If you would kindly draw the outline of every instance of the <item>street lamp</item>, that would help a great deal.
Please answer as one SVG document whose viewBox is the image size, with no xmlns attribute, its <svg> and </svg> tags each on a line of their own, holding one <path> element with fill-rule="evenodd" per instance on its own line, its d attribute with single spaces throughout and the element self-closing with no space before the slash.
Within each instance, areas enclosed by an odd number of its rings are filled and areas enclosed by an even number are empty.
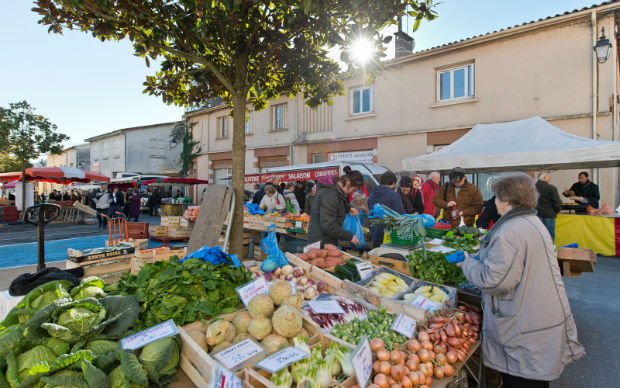
<svg viewBox="0 0 620 388">
<path fill-rule="evenodd" d="M 177 145 L 177 141 L 173 139 L 170 143 L 170 148 L 172 149 L 176 148 Z"/>
<path fill-rule="evenodd" d="M 601 35 L 593 49 L 596 52 L 598 63 L 605 63 L 609 57 L 610 51 L 612 45 L 605 35 L 604 27 L 602 27 Z"/>
</svg>

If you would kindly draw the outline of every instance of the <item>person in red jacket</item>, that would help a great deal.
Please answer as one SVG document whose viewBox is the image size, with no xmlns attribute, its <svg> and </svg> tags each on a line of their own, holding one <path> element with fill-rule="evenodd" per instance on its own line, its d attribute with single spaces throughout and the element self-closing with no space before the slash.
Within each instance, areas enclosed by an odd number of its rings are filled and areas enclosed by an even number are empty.
<svg viewBox="0 0 620 388">
<path fill-rule="evenodd" d="M 430 173 L 428 180 L 422 184 L 421 188 L 424 206 L 424 214 L 428 214 L 436 218 L 439 214 L 439 209 L 437 209 L 433 202 L 433 199 L 437 190 L 439 189 L 440 175 L 437 171 Z"/>
</svg>

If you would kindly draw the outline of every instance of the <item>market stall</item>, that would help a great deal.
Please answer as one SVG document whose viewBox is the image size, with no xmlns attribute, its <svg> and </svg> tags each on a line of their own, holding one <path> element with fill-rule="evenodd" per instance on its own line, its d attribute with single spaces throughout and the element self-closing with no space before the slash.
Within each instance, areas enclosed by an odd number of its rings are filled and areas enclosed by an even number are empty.
<svg viewBox="0 0 620 388">
<path fill-rule="evenodd" d="M 557 246 L 563 246 L 576 243 L 580 247 L 591 249 L 598 254 L 606 256 L 620 256 L 620 217 L 616 216 L 602 216 L 559 214 L 556 220 L 556 237 L 555 242 Z"/>
</svg>

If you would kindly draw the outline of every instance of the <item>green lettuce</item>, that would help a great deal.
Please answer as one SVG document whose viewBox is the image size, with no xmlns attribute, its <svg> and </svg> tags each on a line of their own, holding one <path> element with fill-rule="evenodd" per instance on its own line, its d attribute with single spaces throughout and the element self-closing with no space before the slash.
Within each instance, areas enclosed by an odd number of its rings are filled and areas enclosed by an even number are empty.
<svg viewBox="0 0 620 388">
<path fill-rule="evenodd" d="M 84 278 L 79 285 L 73 288 L 70 295 L 73 300 L 79 300 L 91 297 L 99 298 L 107 296 L 103 289 L 105 285 L 104 281 L 101 278 L 93 276 L 93 277 Z"/>
<path fill-rule="evenodd" d="M 179 339 L 176 337 L 168 337 L 156 341 L 145 346 L 141 352 L 139 358 L 147 372 L 150 380 L 155 383 L 159 384 L 162 378 L 174 375 L 180 358 Z"/>
<path fill-rule="evenodd" d="M 56 301 L 62 299 L 69 298 L 68 290 L 74 285 L 70 282 L 65 280 L 58 280 L 46 283 L 32 290 L 8 313 L 1 325 L 6 327 L 20 323 L 25 323 L 38 311 Z"/>
</svg>

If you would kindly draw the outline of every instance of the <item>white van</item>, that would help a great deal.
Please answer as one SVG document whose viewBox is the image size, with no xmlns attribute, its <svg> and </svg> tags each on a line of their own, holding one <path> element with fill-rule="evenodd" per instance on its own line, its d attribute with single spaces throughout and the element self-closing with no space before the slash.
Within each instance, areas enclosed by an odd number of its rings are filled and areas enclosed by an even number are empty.
<svg viewBox="0 0 620 388">
<path fill-rule="evenodd" d="M 267 168 L 264 173 L 279 173 L 295 171 L 313 170 L 338 167 L 339 169 L 340 175 L 344 175 L 344 166 L 350 166 L 352 170 L 358 171 L 362 174 L 366 186 L 369 192 L 372 192 L 374 188 L 379 185 L 379 177 L 385 172 L 390 171 L 386 167 L 374 164 L 352 161 L 350 162 L 328 162 L 300 165 Z"/>
</svg>

